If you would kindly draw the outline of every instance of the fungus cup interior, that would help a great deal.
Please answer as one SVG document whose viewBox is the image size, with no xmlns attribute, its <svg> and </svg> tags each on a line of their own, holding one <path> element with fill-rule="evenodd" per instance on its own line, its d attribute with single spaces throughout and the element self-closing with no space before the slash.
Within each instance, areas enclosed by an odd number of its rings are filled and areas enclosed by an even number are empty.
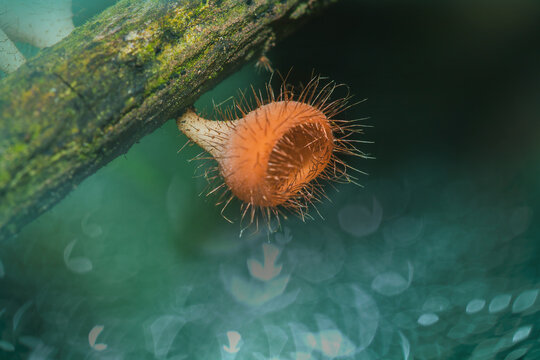
<svg viewBox="0 0 540 360">
<path fill-rule="evenodd" d="M 322 125 L 318 123 L 309 123 L 311 124 L 298 125 L 288 130 L 278 141 L 272 150 L 268 162 L 267 183 L 276 190 L 275 193 L 281 193 L 286 197 L 290 197 L 299 190 L 302 186 L 316 178 L 328 165 L 331 157 L 333 146 L 333 139 L 328 134 Z"/>
</svg>

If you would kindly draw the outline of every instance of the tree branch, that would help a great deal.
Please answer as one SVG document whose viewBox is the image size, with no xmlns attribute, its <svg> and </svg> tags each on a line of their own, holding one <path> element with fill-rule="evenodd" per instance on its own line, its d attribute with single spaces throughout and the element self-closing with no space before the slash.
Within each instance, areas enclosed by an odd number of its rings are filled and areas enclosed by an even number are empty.
<svg viewBox="0 0 540 360">
<path fill-rule="evenodd" d="M 126 152 L 138 139 L 151 132 L 192 104 L 198 97 L 244 63 L 260 55 L 274 39 L 283 37 L 316 11 L 334 0 L 210 0 L 206 1 L 122 0 L 75 31 L 65 40 L 53 47 L 42 51 L 38 56 L 0 82 L 0 240 L 14 235 L 26 224 L 54 205 L 85 178 L 116 157 Z"/>
</svg>

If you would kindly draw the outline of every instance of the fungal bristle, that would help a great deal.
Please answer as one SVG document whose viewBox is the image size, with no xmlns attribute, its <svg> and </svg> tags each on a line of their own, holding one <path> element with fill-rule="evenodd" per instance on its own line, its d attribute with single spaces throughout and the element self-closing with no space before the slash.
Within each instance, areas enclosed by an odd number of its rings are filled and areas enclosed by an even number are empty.
<svg viewBox="0 0 540 360">
<path fill-rule="evenodd" d="M 287 212 L 295 213 L 303 220 L 310 217 L 308 210 L 313 207 L 317 212 L 316 203 L 327 197 L 323 188 L 323 182 L 344 182 L 357 184 L 357 178 L 350 172 L 362 172 L 347 164 L 339 155 L 350 155 L 365 158 L 370 157 L 356 148 L 356 144 L 363 141 L 350 138 L 355 134 L 362 133 L 363 127 L 355 122 L 335 118 L 342 112 L 350 107 L 348 89 L 344 97 L 332 100 L 334 92 L 342 86 L 329 81 L 321 86 L 321 77 L 313 77 L 296 97 L 292 88 L 284 81 L 277 96 L 270 85 L 266 85 L 266 98 L 261 92 L 251 88 L 255 106 L 251 105 L 244 93 L 240 91 L 240 100 L 236 101 L 234 109 L 217 110 L 223 121 L 212 121 L 201 118 L 193 111 L 186 112 L 177 122 L 179 129 L 213 156 L 218 165 L 205 174 L 209 182 L 219 180 L 218 172 L 224 181 L 210 190 L 208 194 L 220 193 L 218 204 L 223 205 L 222 214 L 235 197 L 242 201 L 240 208 L 240 218 L 258 226 L 259 216 L 269 225 L 273 219 L 285 218 Z"/>
</svg>

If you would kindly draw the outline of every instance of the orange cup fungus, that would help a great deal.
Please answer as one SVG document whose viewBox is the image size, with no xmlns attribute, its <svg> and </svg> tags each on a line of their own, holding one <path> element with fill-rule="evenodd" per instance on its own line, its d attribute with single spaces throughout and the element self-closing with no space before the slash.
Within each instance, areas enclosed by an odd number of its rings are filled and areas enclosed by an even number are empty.
<svg viewBox="0 0 540 360">
<path fill-rule="evenodd" d="M 368 157 L 355 147 L 354 143 L 363 141 L 350 139 L 351 134 L 361 132 L 362 125 L 353 121 L 339 120 L 334 117 L 348 107 L 349 96 L 335 100 L 329 99 L 337 86 L 333 82 L 320 87 L 320 77 L 315 77 L 297 97 L 284 83 L 277 98 L 268 84 L 266 101 L 253 90 L 257 106 L 253 109 L 242 94 L 243 104 L 236 104 L 241 116 L 235 117 L 231 111 L 219 114 L 226 120 L 219 121 L 205 120 L 190 110 L 177 120 L 178 128 L 210 154 L 218 163 L 217 169 L 225 182 L 209 192 L 225 189 L 232 194 L 224 201 L 226 207 L 235 196 L 243 202 L 241 208 L 242 218 L 250 213 L 250 223 L 257 219 L 256 214 L 258 210 L 268 221 L 274 216 L 285 215 L 283 210 L 290 210 L 305 218 L 308 206 L 320 200 L 324 195 L 320 180 L 352 182 L 357 178 L 350 175 L 348 170 L 356 170 L 339 158 L 340 154 Z"/>
</svg>

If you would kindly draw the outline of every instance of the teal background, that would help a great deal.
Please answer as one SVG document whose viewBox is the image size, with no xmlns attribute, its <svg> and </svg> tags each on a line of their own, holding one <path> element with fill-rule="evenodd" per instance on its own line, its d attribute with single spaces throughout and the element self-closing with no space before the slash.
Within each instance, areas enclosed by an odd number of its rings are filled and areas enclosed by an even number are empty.
<svg viewBox="0 0 540 360">
<path fill-rule="evenodd" d="M 341 1 L 269 52 L 268 57 L 283 74 L 291 70 L 291 83 L 308 82 L 312 71 L 349 86 L 356 99 L 368 99 L 342 115 L 348 119 L 371 117 L 363 122 L 372 126 L 359 138 L 375 141 L 360 148 L 374 155 L 376 160 L 346 159 L 370 175 L 359 178 L 364 188 L 344 184 L 326 188 L 330 199 L 317 207 L 324 217 L 304 222 L 290 217 L 276 233 L 240 234 L 240 224 L 224 221 L 213 197 L 198 196 L 207 185 L 203 177 L 194 177 L 196 163 L 188 161 L 201 151 L 195 146 L 178 151 L 187 140 L 170 121 L 85 181 L 54 208 L 25 228 L 18 237 L 0 244 L 0 359 L 403 359 L 540 359 L 539 291 L 540 133 L 540 6 L 535 2 L 456 2 Z M 197 109 L 211 116 L 214 103 L 221 103 L 252 85 L 260 89 L 270 76 L 248 64 L 195 103 Z M 73 1 L 76 25 L 106 6 L 107 2 Z"/>
</svg>

